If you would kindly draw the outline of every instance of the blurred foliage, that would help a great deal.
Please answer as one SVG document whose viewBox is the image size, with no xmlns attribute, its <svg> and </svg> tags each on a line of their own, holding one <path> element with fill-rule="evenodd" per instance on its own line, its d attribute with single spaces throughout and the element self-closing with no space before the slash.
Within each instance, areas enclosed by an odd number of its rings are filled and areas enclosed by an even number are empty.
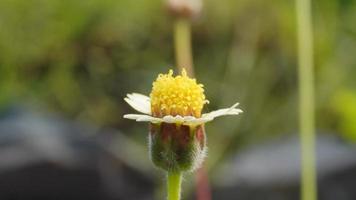
<svg viewBox="0 0 356 200">
<path fill-rule="evenodd" d="M 171 26 L 172 22 L 161 0 L 76 0 L 0 0 L 0 106 L 4 107 L 15 102 L 32 104 L 43 109 L 62 113 L 71 118 L 95 123 L 100 126 L 120 128 L 145 145 L 146 126 L 122 119 L 122 114 L 135 112 L 122 101 L 126 93 L 133 92 L 149 93 L 152 81 L 159 72 L 166 72 L 170 67 L 174 67 Z M 206 0 L 202 16 L 194 22 L 193 33 L 194 57 L 197 77 L 206 87 L 207 96 L 211 103 L 207 106 L 206 111 L 228 106 L 239 100 L 245 113 L 237 118 L 219 119 L 207 125 L 209 141 L 215 146 L 209 150 L 209 164 L 212 166 L 231 152 L 244 145 L 253 143 L 277 135 L 297 133 L 297 96 L 295 14 L 294 1 L 274 0 L 268 1 L 246 0 Z M 313 5 L 314 13 L 315 46 L 317 93 L 317 124 L 319 129 L 345 134 L 349 138 L 356 138 L 355 122 L 356 66 L 356 25 L 356 2 L 352 0 L 315 0 Z"/>
<path fill-rule="evenodd" d="M 339 120 L 339 124 L 341 132 L 345 137 L 346 138 L 353 142 L 356 142 L 356 125 L 355 121 L 356 117 L 356 92 L 348 90 L 341 90 L 343 91 L 339 91 L 335 98 L 333 102 L 334 108 L 340 115 L 341 119 Z"/>
</svg>

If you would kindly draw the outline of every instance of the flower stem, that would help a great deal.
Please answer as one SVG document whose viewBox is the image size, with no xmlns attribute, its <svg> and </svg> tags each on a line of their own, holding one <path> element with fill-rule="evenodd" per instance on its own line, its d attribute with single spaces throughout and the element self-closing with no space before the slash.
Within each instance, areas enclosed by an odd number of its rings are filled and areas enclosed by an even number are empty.
<svg viewBox="0 0 356 200">
<path fill-rule="evenodd" d="M 189 18 L 177 17 L 174 24 L 174 44 L 175 50 L 176 66 L 179 72 L 184 68 L 186 69 L 187 73 L 190 77 L 194 77 L 194 70 L 192 50 L 191 37 L 191 22 Z M 198 200 L 211 200 L 211 194 L 210 189 L 207 172 L 205 170 L 203 165 L 197 172 L 197 182 L 196 186 L 197 192 L 196 190 Z"/>
<path fill-rule="evenodd" d="M 317 187 L 315 163 L 315 128 L 314 105 L 314 82 L 313 67 L 314 63 L 313 58 L 313 41 L 311 9 L 311 4 L 310 0 L 296 0 L 298 39 L 299 68 L 298 72 L 299 78 L 299 115 L 301 146 L 301 200 L 317 200 Z"/>
<path fill-rule="evenodd" d="M 187 73 L 190 77 L 194 77 L 194 70 L 192 50 L 191 27 L 191 19 L 183 17 L 176 17 L 174 24 L 174 44 L 175 50 L 176 66 L 179 72 L 184 68 L 186 69 Z M 198 173 L 197 180 L 197 189 L 198 199 L 201 200 L 201 197 L 206 197 L 205 200 L 210 200 L 210 189 L 209 184 L 205 170 L 200 169 L 196 172 Z M 170 200 L 168 194 L 168 199 Z M 204 166 L 201 167 L 204 168 Z"/>
<path fill-rule="evenodd" d="M 182 173 L 180 172 L 168 172 L 167 177 L 167 192 L 168 190 L 167 196 L 167 200 L 180 200 L 181 187 Z"/>
<path fill-rule="evenodd" d="M 188 18 L 179 17 L 175 19 L 174 26 L 174 43 L 175 49 L 176 65 L 180 72 L 183 68 L 185 68 L 189 76 L 192 77 L 194 76 L 193 64 L 192 55 L 191 34 L 191 23 Z"/>
</svg>

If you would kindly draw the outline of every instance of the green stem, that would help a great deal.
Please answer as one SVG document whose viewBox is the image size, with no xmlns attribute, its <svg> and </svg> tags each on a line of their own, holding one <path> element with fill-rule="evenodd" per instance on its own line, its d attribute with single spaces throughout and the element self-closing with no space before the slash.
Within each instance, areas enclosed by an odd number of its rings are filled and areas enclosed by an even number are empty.
<svg viewBox="0 0 356 200">
<path fill-rule="evenodd" d="M 186 69 L 187 73 L 190 77 L 194 77 L 194 71 L 193 60 L 191 38 L 191 22 L 189 18 L 177 17 L 174 23 L 174 44 L 175 50 L 176 66 L 179 72 L 184 68 Z M 202 199 L 209 200 L 211 195 L 210 192 L 209 183 L 207 179 L 207 173 L 203 170 L 200 169 L 196 172 L 198 173 L 197 180 L 197 185 L 196 187 L 198 196 L 197 197 L 198 200 Z M 206 179 L 202 178 L 200 177 L 205 177 Z M 170 200 L 170 196 L 167 198 Z"/>
<path fill-rule="evenodd" d="M 297 22 L 298 36 L 299 71 L 298 69 L 299 76 L 299 100 L 300 104 L 299 109 L 299 115 L 301 146 L 301 194 L 302 200 L 317 200 L 317 187 L 315 163 L 315 127 L 314 104 L 314 81 L 313 68 L 314 64 L 313 57 L 313 40 L 312 25 L 311 4 L 310 0 L 296 0 Z"/>
<path fill-rule="evenodd" d="M 167 192 L 168 190 L 167 196 L 167 200 L 180 200 L 181 186 L 182 176 L 181 172 L 168 172 L 167 177 Z"/>
<path fill-rule="evenodd" d="M 194 75 L 193 64 L 192 55 L 191 34 L 191 24 L 189 20 L 189 19 L 184 18 L 180 17 L 182 18 L 178 18 L 175 20 L 174 29 L 174 43 L 175 49 L 176 65 L 180 72 L 183 68 L 185 68 L 189 76 L 193 77 Z"/>
</svg>

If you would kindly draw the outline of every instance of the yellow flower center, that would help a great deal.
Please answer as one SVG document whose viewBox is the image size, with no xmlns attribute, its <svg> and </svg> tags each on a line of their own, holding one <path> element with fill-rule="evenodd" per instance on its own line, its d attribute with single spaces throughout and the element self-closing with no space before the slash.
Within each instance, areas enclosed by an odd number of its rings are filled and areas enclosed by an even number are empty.
<svg viewBox="0 0 356 200">
<path fill-rule="evenodd" d="M 162 117 L 168 115 L 177 116 L 175 115 L 186 116 L 191 116 L 200 117 L 202 109 L 204 104 L 208 102 L 205 98 L 204 92 L 203 85 L 196 82 L 196 80 L 188 77 L 185 70 L 183 68 L 182 74 L 175 77 L 173 77 L 173 70 L 170 70 L 168 74 L 159 74 L 157 78 L 153 83 L 151 94 L 150 93 L 152 115 L 155 117 Z"/>
</svg>

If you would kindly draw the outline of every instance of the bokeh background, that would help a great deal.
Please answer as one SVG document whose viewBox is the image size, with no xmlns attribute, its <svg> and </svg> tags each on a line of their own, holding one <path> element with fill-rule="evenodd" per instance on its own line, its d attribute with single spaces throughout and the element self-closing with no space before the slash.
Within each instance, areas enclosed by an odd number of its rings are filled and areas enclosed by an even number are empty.
<svg viewBox="0 0 356 200">
<path fill-rule="evenodd" d="M 123 119 L 122 115 L 135 112 L 122 100 L 127 93 L 136 92 L 149 94 L 152 82 L 159 73 L 165 73 L 175 65 L 172 31 L 172 19 L 161 0 L 0 0 L 0 181 L 0 199 L 72 199 L 161 199 L 165 195 L 164 175 L 150 163 L 147 151 L 147 125 Z M 299 191 L 298 108 L 297 57 L 295 2 L 282 0 L 259 1 L 255 0 L 205 0 L 202 15 L 194 21 L 192 26 L 193 52 L 196 76 L 206 89 L 206 95 L 210 102 L 205 111 L 229 106 L 238 101 L 245 112 L 237 117 L 226 117 L 207 124 L 209 155 L 205 163 L 214 199 L 298 199 Z M 313 22 L 315 45 L 316 113 L 318 140 L 318 165 L 321 199 L 356 199 L 356 195 L 351 186 L 356 182 L 356 164 L 354 143 L 356 136 L 356 0 L 314 0 L 313 5 Z M 194 199 L 194 173 L 185 177 L 184 197 Z"/>
</svg>

